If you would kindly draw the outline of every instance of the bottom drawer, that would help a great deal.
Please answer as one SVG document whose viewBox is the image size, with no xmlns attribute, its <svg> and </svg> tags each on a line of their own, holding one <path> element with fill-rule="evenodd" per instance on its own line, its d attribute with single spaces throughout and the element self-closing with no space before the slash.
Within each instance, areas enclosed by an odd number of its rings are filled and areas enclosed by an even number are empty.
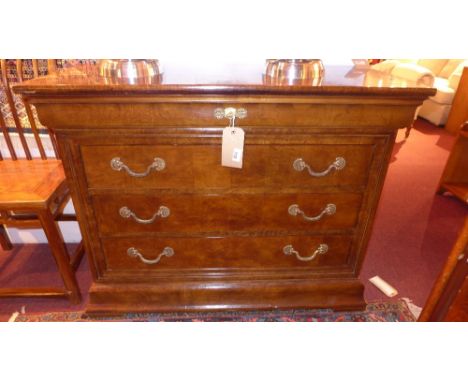
<svg viewBox="0 0 468 382">
<path fill-rule="evenodd" d="M 113 239 L 102 239 L 103 246 L 108 270 L 150 270 L 159 271 L 181 269 L 217 269 L 256 268 L 260 269 L 273 268 L 297 268 L 344 267 L 348 262 L 348 258 L 352 241 L 352 236 L 338 235 L 316 235 L 310 236 L 250 237 L 244 237 L 160 238 L 145 238 L 137 237 Z"/>
</svg>

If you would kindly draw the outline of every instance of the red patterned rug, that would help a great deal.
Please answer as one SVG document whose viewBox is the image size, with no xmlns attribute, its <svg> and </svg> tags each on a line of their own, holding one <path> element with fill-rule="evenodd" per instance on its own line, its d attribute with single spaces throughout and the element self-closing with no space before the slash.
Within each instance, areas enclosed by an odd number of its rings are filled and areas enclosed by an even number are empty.
<svg viewBox="0 0 468 382">
<path fill-rule="evenodd" d="M 291 310 L 254 311 L 197 312 L 128 314 L 109 317 L 89 317 L 82 312 L 60 312 L 41 314 L 23 314 L 16 317 L 15 322 L 414 322 L 415 318 L 404 301 L 373 303 L 368 304 L 365 311 L 343 312 L 336 312 L 328 309 L 312 310 L 301 309 Z"/>
</svg>

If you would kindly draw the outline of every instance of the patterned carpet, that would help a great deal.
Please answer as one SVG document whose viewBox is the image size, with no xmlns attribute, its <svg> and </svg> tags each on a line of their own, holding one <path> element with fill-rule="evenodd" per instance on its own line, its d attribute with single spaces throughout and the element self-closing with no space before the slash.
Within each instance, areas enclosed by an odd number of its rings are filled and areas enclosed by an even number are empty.
<svg viewBox="0 0 468 382">
<path fill-rule="evenodd" d="M 391 302 L 369 303 L 365 311 L 347 312 L 335 312 L 329 309 L 313 310 L 300 309 L 292 310 L 257 311 L 198 312 L 128 314 L 110 317 L 89 317 L 82 312 L 60 312 L 40 314 L 21 314 L 16 317 L 15 322 L 414 322 L 415 319 L 405 302 L 400 300 L 400 301 Z"/>
</svg>

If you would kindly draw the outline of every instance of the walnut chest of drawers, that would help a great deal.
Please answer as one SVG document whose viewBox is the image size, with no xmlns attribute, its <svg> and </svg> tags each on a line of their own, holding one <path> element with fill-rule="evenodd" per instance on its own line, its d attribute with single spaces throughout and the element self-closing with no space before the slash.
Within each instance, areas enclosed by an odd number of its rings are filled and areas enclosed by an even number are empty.
<svg viewBox="0 0 468 382">
<path fill-rule="evenodd" d="M 313 307 L 341 309 L 364 308 L 363 287 L 358 277 L 365 253 L 397 130 L 411 125 L 416 108 L 435 90 L 400 82 L 372 71 L 351 76 L 342 68 L 326 68 L 326 77 L 320 86 L 272 86 L 263 83 L 261 73 L 250 77 L 213 82 L 186 80 L 170 72 L 158 83 L 133 84 L 74 73 L 30 81 L 15 88 L 37 108 L 40 121 L 55 133 L 70 186 L 93 275 L 88 313 L 225 309 L 253 309 Z M 246 111 L 234 122 L 245 131 L 243 169 L 221 167 L 221 135 L 229 120 L 215 117 L 215 110 L 227 108 Z"/>
</svg>

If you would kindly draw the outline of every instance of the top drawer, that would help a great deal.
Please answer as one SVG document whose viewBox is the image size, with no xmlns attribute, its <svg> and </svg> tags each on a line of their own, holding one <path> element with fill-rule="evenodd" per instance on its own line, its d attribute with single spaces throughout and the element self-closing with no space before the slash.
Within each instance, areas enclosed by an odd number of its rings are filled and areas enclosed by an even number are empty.
<svg viewBox="0 0 468 382">
<path fill-rule="evenodd" d="M 98 99 L 82 98 L 77 101 L 47 104 L 41 103 L 36 104 L 43 124 L 47 126 L 73 129 L 85 127 L 94 129 L 107 128 L 117 129 L 166 127 L 170 126 L 177 127 L 216 127 L 226 127 L 228 122 L 226 119 L 217 119 L 213 113 L 219 108 L 223 109 L 228 107 L 243 108 L 247 111 L 247 116 L 239 122 L 240 126 L 292 126 L 341 127 L 345 128 L 354 127 L 375 128 L 379 126 L 393 129 L 407 125 L 412 119 L 416 105 L 412 103 L 403 104 L 395 99 L 379 100 L 368 98 L 351 97 L 307 96 L 302 97 L 302 103 L 295 97 L 274 97 L 281 102 L 267 102 L 269 97 L 261 96 L 254 97 L 265 102 L 241 102 L 203 102 L 195 96 L 187 96 L 188 102 L 174 102 L 162 102 L 156 97 L 131 98 L 127 96 L 123 100 L 100 97 Z"/>
<path fill-rule="evenodd" d="M 335 144 L 323 145 L 249 145 L 245 146 L 244 165 L 242 169 L 221 167 L 221 147 L 217 145 L 204 146 L 192 145 L 173 146 L 169 145 L 101 146 L 81 146 L 82 154 L 89 188 L 148 189 L 221 189 L 244 188 L 298 188 L 320 186 L 360 186 L 366 182 L 369 167 L 372 156 L 372 145 L 352 144 Z"/>
</svg>

